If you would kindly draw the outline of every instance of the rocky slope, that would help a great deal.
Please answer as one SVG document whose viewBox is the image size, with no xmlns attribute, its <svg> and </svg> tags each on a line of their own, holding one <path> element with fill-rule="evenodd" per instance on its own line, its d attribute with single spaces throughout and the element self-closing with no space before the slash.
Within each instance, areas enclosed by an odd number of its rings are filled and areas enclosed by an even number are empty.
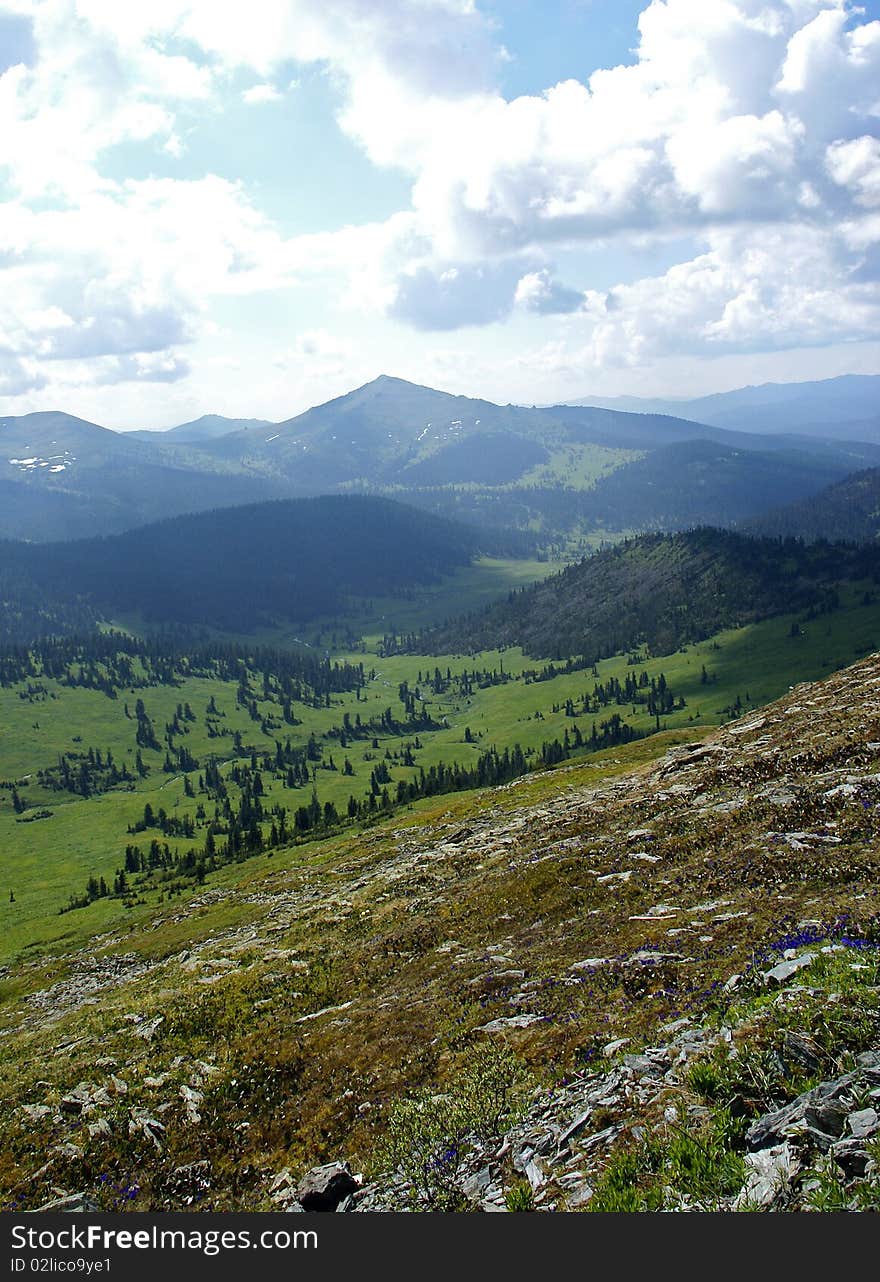
<svg viewBox="0 0 880 1282">
<path fill-rule="evenodd" d="M 877 891 L 880 866 L 880 656 L 874 655 L 696 743 L 662 737 L 476 796 L 446 798 L 358 837 L 296 848 L 207 884 L 188 904 L 176 899 L 79 955 L 24 960 L 3 978 L 0 1176 L 4 1207 L 37 1207 L 74 1193 L 106 1209 L 298 1209 L 307 1170 L 347 1158 L 360 1181 L 320 1172 L 311 1185 L 334 1184 L 327 1203 L 360 1210 L 446 1204 L 501 1209 L 861 1208 L 876 1205 L 877 1055 L 880 1045 Z M 471 1112 L 455 1113 L 454 1163 L 420 1195 L 408 1170 L 389 1166 L 396 1126 L 408 1116 L 416 1141 L 458 1091 L 471 1092 Z M 484 1103 L 501 1065 L 511 1076 L 497 1109 Z"/>
</svg>

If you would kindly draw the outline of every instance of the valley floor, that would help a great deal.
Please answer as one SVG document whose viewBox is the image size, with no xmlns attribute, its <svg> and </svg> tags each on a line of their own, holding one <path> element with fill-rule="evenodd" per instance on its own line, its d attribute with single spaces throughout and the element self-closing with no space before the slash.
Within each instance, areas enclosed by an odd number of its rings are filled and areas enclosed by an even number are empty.
<svg viewBox="0 0 880 1282">
<path fill-rule="evenodd" d="M 874 655 L 822 682 L 796 686 L 784 699 L 702 737 L 672 732 L 489 791 L 436 798 L 367 830 L 229 868 L 195 893 L 99 931 L 64 954 L 21 963 L 3 973 L 0 1176 L 5 1208 L 35 1208 L 65 1193 L 85 1194 L 103 1209 L 270 1209 L 293 1200 L 299 1175 L 318 1163 L 347 1158 L 380 1204 L 409 1205 L 407 1171 L 389 1175 L 394 1137 L 408 1117 L 415 1143 L 427 1143 L 419 1092 L 461 1094 L 469 1108 L 446 1118 L 467 1176 L 489 1170 L 486 1178 L 422 1191 L 420 1206 L 439 1196 L 505 1205 L 638 1210 L 710 1205 L 739 1210 L 762 1197 L 756 1176 L 784 1170 L 791 1196 L 762 1203 L 782 1209 L 877 1209 L 875 1058 L 878 1040 L 878 875 L 880 863 L 880 656 Z M 602 1096 L 585 1076 L 608 1062 L 616 1081 Z M 497 1111 L 485 1103 L 499 1065 L 508 1075 Z M 531 1142 L 541 1115 L 552 1153 Z M 670 1075 L 677 1049 L 692 1043 L 682 1072 Z M 791 1115 L 761 1128 L 761 1119 L 791 1103 Z M 696 1168 L 706 1150 L 718 1178 Z M 516 1122 L 516 1092 L 532 1112 Z"/>
</svg>

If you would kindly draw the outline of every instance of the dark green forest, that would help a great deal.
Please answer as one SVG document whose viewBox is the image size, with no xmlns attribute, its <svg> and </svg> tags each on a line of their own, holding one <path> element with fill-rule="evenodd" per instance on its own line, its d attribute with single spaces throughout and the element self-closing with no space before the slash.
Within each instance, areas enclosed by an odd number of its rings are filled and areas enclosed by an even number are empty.
<svg viewBox="0 0 880 1282">
<path fill-rule="evenodd" d="M 744 528 L 749 533 L 779 537 L 797 537 L 809 542 L 825 539 L 862 543 L 874 542 L 880 533 L 880 468 L 870 468 L 855 473 L 803 501 L 775 508 L 748 523 Z"/>
<path fill-rule="evenodd" d="M 420 653 L 476 652 L 491 646 L 517 645 L 533 656 L 559 658 L 576 654 L 600 659 L 644 644 L 653 654 L 665 654 L 726 628 L 739 627 L 776 614 L 807 609 L 823 611 L 836 606 L 838 583 L 866 579 L 880 582 L 880 550 L 850 545 L 753 538 L 705 526 L 684 533 L 643 535 L 602 551 L 482 611 L 413 636 L 386 639 L 390 648 Z"/>
<path fill-rule="evenodd" d="M 418 584 L 432 583 L 469 562 L 479 552 L 508 554 L 520 544 L 519 536 L 480 532 L 384 498 L 353 495 L 278 501 L 177 517 L 117 535 L 55 544 L 0 543 L 0 639 L 19 643 L 49 633 L 81 631 L 101 614 L 137 612 L 146 620 L 246 631 L 280 619 L 302 621 L 341 610 L 348 596 L 396 595 Z"/>
</svg>

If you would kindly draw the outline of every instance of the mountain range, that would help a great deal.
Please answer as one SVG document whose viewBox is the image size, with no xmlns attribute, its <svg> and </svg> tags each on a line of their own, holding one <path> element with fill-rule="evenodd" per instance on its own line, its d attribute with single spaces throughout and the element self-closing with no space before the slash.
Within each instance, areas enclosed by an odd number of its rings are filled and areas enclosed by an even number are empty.
<svg viewBox="0 0 880 1282">
<path fill-rule="evenodd" d="M 880 441 L 880 375 L 846 375 L 820 381 L 784 384 L 769 383 L 691 399 L 642 398 L 633 396 L 581 398 L 573 403 L 637 413 L 669 414 L 732 430 L 762 433 L 800 433 L 811 436 Z"/>
<path fill-rule="evenodd" d="M 802 500 L 854 471 L 880 465 L 880 439 L 843 439 L 840 422 L 827 432 L 742 430 L 663 413 L 583 405 L 544 407 L 507 406 L 441 392 L 386 376 L 280 423 L 209 415 L 163 432 L 116 432 L 63 413 L 39 413 L 0 419 L 0 537 L 45 541 L 119 532 L 167 516 L 286 497 L 355 492 L 379 493 L 472 525 L 526 530 L 545 546 L 583 537 L 749 520 L 777 505 Z M 846 413 L 858 403 L 865 411 L 868 380 L 856 380 Z M 822 389 L 816 397 L 827 415 L 828 393 Z M 803 392 L 784 403 L 790 407 L 809 394 Z"/>
</svg>

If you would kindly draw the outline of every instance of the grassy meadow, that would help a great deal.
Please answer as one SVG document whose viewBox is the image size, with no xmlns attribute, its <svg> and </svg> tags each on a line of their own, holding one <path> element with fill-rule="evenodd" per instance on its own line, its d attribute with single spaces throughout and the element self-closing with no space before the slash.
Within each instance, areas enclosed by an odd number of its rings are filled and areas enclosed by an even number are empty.
<svg viewBox="0 0 880 1282">
<path fill-rule="evenodd" d="M 90 876 L 111 881 L 131 841 L 146 845 L 159 832 L 130 833 L 148 804 L 174 818 L 194 817 L 201 802 L 206 815 L 195 823 L 196 838 L 167 837 L 172 852 L 199 845 L 215 806 L 197 786 L 207 761 L 217 760 L 232 799 L 241 795 L 229 772 L 255 754 L 273 753 L 278 740 L 303 747 L 313 735 L 322 752 L 307 783 L 290 788 L 283 773 L 262 769 L 265 808 L 279 803 L 292 812 L 309 803 L 314 788 L 321 804 L 332 802 L 344 820 L 350 795 L 363 801 L 370 791 L 371 772 L 385 764 L 392 799 L 398 782 L 440 763 L 473 765 L 482 752 L 522 747 L 532 765 L 540 764 L 542 746 L 578 728 L 588 738 L 593 723 L 615 712 L 640 735 L 665 730 L 686 738 L 781 695 L 794 683 L 822 677 L 876 648 L 880 637 L 880 604 L 868 602 L 857 584 L 842 588 L 839 610 L 807 620 L 788 615 L 725 633 L 671 655 L 647 658 L 633 666 L 624 655 L 550 680 L 532 680 L 523 675 L 546 666 L 515 649 L 466 655 L 380 657 L 375 645 L 392 623 L 401 632 L 462 608 L 469 595 L 475 599 L 491 575 L 507 589 L 539 567 L 490 562 L 458 576 L 453 603 L 439 591 L 415 601 L 372 603 L 372 613 L 354 621 L 363 626 L 363 645 L 333 657 L 363 664 L 368 678 L 362 693 L 332 694 L 328 706 L 294 705 L 295 727 L 282 722 L 278 700 L 261 697 L 262 677 L 253 674 L 251 709 L 239 702 L 237 682 L 190 677 L 178 684 L 118 691 L 118 697 L 45 679 L 36 691 L 23 682 L 0 690 L 0 963 L 58 950 L 165 898 L 169 885 L 140 884 L 129 896 L 100 898 L 88 906 L 61 913 L 71 895 L 81 895 Z M 598 714 L 566 716 L 565 704 L 591 692 L 596 684 L 643 673 L 651 680 L 663 674 L 673 695 L 685 705 L 658 719 L 640 706 L 610 704 Z M 40 785 L 36 772 L 55 766 L 60 755 L 86 752 L 91 747 L 127 765 L 135 780 L 86 798 Z M 418 693 L 436 729 L 349 739 L 345 747 L 329 732 L 340 727 L 346 714 L 366 723 L 388 711 L 400 723 L 406 717 L 398 690 L 403 682 Z M 200 764 L 187 775 L 163 771 L 164 728 L 187 703 L 195 718 L 186 724 L 185 745 Z M 141 697 L 163 748 L 141 750 L 147 777 L 137 777 L 134 704 Z M 309 861 L 312 842 L 254 857 L 261 867 L 272 859 Z M 454 677 L 464 672 L 501 675 L 511 678 L 500 684 L 473 683 L 466 697 Z M 244 875 L 240 864 L 209 875 L 211 886 Z M 436 694 L 431 685 L 436 669 L 453 677 L 450 688 Z M 265 634 L 252 642 L 289 644 L 291 636 Z M 418 811 L 449 797 L 415 802 L 409 808 Z M 211 699 L 217 711 L 210 734 L 207 713 Z M 325 641 L 343 632 L 328 622 Z M 22 810 L 13 808 L 13 784 Z M 415 765 L 402 763 L 407 750 Z"/>
</svg>

